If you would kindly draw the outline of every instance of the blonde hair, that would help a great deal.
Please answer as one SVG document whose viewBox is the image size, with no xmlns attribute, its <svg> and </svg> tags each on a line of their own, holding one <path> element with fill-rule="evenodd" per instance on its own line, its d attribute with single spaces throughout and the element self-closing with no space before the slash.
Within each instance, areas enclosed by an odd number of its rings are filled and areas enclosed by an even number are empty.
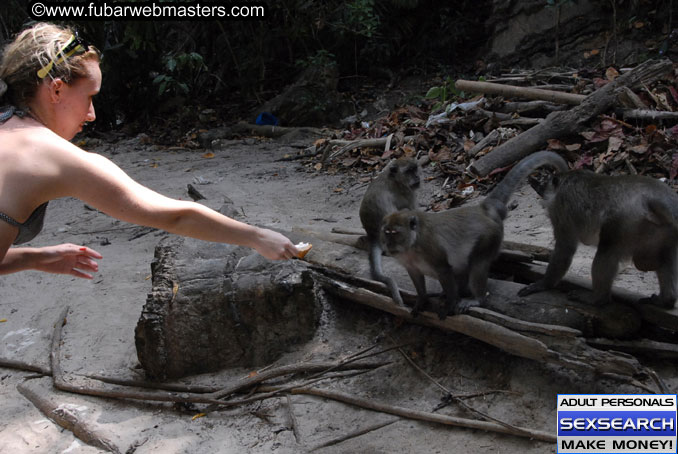
<svg viewBox="0 0 678 454">
<path fill-rule="evenodd" d="M 0 86 L 0 98 L 5 100 L 2 104 L 10 103 L 18 107 L 24 107 L 34 96 L 42 80 L 38 75 L 38 71 L 51 62 L 55 62 L 47 75 L 53 79 L 60 78 L 68 83 L 76 79 L 87 75 L 83 62 L 89 59 L 99 60 L 100 52 L 93 46 L 88 46 L 84 53 L 60 59 L 63 55 L 61 51 L 74 34 L 71 29 L 47 23 L 37 23 L 20 32 L 12 42 L 5 47 L 0 64 L 0 80 L 5 82 L 7 86 L 7 93 L 3 96 L 1 82 Z"/>
</svg>

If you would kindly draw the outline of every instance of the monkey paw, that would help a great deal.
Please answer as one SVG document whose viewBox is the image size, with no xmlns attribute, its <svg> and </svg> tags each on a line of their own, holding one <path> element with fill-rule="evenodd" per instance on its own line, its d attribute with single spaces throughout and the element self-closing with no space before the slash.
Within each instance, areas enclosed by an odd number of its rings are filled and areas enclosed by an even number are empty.
<svg viewBox="0 0 678 454">
<path fill-rule="evenodd" d="M 480 302 L 478 300 L 470 299 L 466 299 L 458 302 L 454 307 L 453 312 L 452 310 L 453 315 L 459 315 L 466 314 L 471 307 L 475 307 L 480 306 Z M 445 319 L 450 312 L 447 307 L 442 307 L 438 312 L 440 320 Z"/>
</svg>

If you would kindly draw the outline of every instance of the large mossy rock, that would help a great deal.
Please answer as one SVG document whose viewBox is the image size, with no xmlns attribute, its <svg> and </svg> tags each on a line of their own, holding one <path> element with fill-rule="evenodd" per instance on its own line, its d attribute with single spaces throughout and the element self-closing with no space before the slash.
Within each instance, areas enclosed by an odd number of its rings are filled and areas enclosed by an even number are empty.
<svg viewBox="0 0 678 454">
<path fill-rule="evenodd" d="M 178 238 L 161 243 L 156 249 L 152 269 L 153 286 L 138 322 L 135 333 L 138 358 L 149 378 L 159 380 L 207 372 L 233 366 L 254 367 L 270 363 L 291 347 L 311 339 L 318 325 L 321 312 L 320 292 L 304 262 L 294 260 L 273 262 L 265 259 L 251 249 Z"/>
</svg>

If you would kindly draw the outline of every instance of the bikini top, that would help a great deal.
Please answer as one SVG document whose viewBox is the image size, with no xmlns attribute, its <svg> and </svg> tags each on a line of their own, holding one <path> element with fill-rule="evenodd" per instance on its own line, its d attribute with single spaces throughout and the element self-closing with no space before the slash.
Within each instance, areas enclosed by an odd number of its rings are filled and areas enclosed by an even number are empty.
<svg viewBox="0 0 678 454">
<path fill-rule="evenodd" d="M 19 228 L 19 232 L 13 243 L 15 245 L 25 243 L 36 237 L 43 227 L 45 214 L 49 202 L 45 202 L 34 210 L 34 211 L 24 223 L 20 223 L 4 213 L 0 212 L 0 219 L 14 226 Z"/>
<path fill-rule="evenodd" d="M 24 223 L 20 223 L 4 213 L 0 212 L 0 219 L 14 226 L 19 228 L 18 234 L 13 243 L 15 245 L 25 243 L 36 237 L 43 227 L 45 214 L 49 202 L 45 202 L 34 210 L 34 211 Z M 11 105 L 0 108 L 0 124 L 8 120 L 11 116 L 16 115 L 22 118 L 25 116 L 25 112 Z M 0 98 L 4 92 L 2 84 L 0 82 Z"/>
</svg>

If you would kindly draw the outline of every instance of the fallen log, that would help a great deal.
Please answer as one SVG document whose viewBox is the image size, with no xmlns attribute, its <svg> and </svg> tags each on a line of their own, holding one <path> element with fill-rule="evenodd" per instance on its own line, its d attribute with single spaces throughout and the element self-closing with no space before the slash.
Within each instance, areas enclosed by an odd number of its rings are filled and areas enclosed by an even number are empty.
<svg viewBox="0 0 678 454">
<path fill-rule="evenodd" d="M 58 395 L 52 385 L 49 377 L 40 379 L 28 380 L 21 383 L 17 386 L 18 391 L 48 418 L 64 429 L 69 431 L 80 440 L 85 443 L 111 453 L 119 454 L 123 452 L 112 440 L 110 435 L 104 433 L 87 420 L 86 415 L 79 410 L 79 406 L 64 404 L 62 396 Z"/>
<path fill-rule="evenodd" d="M 651 304 L 641 304 L 637 302 L 644 296 L 613 286 L 612 291 L 612 300 L 634 308 L 637 312 L 639 319 L 651 326 L 673 332 L 678 332 L 678 306 L 671 309 L 662 308 Z M 543 277 L 546 270 L 546 265 L 539 263 L 531 263 L 527 261 L 520 262 L 512 259 L 506 254 L 502 254 L 493 265 L 493 269 L 512 275 L 519 282 L 533 282 Z M 578 294 L 582 299 L 593 290 L 590 280 L 577 276 L 567 274 L 554 291 L 571 295 Z M 568 306 L 575 303 L 567 302 Z M 536 259 L 546 262 L 549 260 Z M 588 309 L 595 309 L 590 305 Z M 611 316 L 617 316 L 613 312 Z"/>
<path fill-rule="evenodd" d="M 592 119 L 605 112 L 616 103 L 618 90 L 623 87 L 632 87 L 642 83 L 649 83 L 664 75 L 672 69 L 674 64 L 669 60 L 665 59 L 660 61 L 650 60 L 642 64 L 587 96 L 580 104 L 570 110 L 550 113 L 543 122 L 504 143 L 470 165 L 467 170 L 480 177 L 486 176 L 495 169 L 506 167 L 543 147 L 548 139 L 560 138 L 580 131 Z"/>
<path fill-rule="evenodd" d="M 456 81 L 455 85 L 456 89 L 470 92 L 497 95 L 514 98 L 523 98 L 546 101 L 554 103 L 574 105 L 579 105 L 587 96 L 559 91 L 525 87 L 521 87 L 488 82 L 470 81 L 461 79 Z"/>
<path fill-rule="evenodd" d="M 660 111 L 644 109 L 630 109 L 626 110 L 623 110 L 622 113 L 624 120 L 632 119 L 636 120 L 657 121 L 674 121 L 678 120 L 678 112 Z"/>
<path fill-rule="evenodd" d="M 358 148 L 375 148 L 384 149 L 384 151 L 388 151 L 391 147 L 393 137 L 393 133 L 389 136 L 377 138 L 367 138 L 352 140 L 351 141 L 335 139 L 329 141 L 330 146 L 341 146 L 340 149 L 330 152 L 328 151 L 323 155 L 322 162 L 336 158 L 345 153 Z M 406 136 L 402 139 L 404 143 L 416 138 L 416 136 Z"/>
<path fill-rule="evenodd" d="M 634 335 L 640 327 L 641 317 L 636 309 L 627 304 L 620 304 L 607 308 L 601 308 L 580 302 L 570 301 L 565 293 L 559 291 L 545 292 L 535 298 L 531 296 L 524 298 L 516 297 L 521 285 L 500 280 L 490 280 L 490 292 L 496 294 L 487 301 L 486 308 L 523 321 L 565 326 L 584 332 L 588 337 L 628 337 Z M 345 240 L 343 236 L 335 234 L 321 234 L 317 237 L 307 228 L 299 238 L 313 238 L 314 248 L 305 259 L 310 263 L 319 267 L 316 271 L 330 270 L 344 274 L 331 277 L 357 287 L 370 289 L 375 292 L 387 294 L 383 284 L 370 280 L 369 264 L 366 253 L 355 249 L 356 243 L 351 244 L 352 238 Z M 493 269 L 502 275 L 519 275 L 524 283 L 538 279 L 539 274 L 527 274 L 526 270 L 541 270 L 538 266 L 529 262 L 536 259 L 548 259 L 548 249 L 507 242 Z M 390 257 L 384 257 L 382 263 L 385 273 L 397 281 L 404 301 L 414 302 L 413 285 L 403 266 Z M 442 292 L 438 282 L 431 280 L 429 284 L 429 292 Z M 580 285 L 576 289 L 586 292 Z M 626 303 L 630 300 L 622 300 Z"/>
<path fill-rule="evenodd" d="M 324 279 L 323 287 L 332 294 L 343 299 L 366 305 L 390 313 L 410 322 L 449 331 L 459 332 L 499 348 L 509 353 L 543 363 L 562 366 L 579 372 L 613 376 L 634 383 L 638 377 L 647 378 L 650 374 L 636 359 L 628 355 L 598 350 L 587 345 L 582 337 L 572 337 L 571 333 L 558 337 L 555 331 L 546 335 L 530 333 L 530 335 L 518 333 L 499 325 L 468 315 L 449 316 L 444 320 L 439 320 L 435 313 L 424 312 L 415 318 L 410 315 L 409 309 L 395 304 L 391 298 L 360 288 L 353 287 L 333 279 Z"/>
<path fill-rule="evenodd" d="M 498 111 L 506 113 L 511 113 L 526 114 L 543 111 L 549 113 L 555 111 L 561 111 L 570 107 L 541 100 L 534 100 L 536 101 L 516 102 L 512 101 L 503 103 Z"/>
</svg>

